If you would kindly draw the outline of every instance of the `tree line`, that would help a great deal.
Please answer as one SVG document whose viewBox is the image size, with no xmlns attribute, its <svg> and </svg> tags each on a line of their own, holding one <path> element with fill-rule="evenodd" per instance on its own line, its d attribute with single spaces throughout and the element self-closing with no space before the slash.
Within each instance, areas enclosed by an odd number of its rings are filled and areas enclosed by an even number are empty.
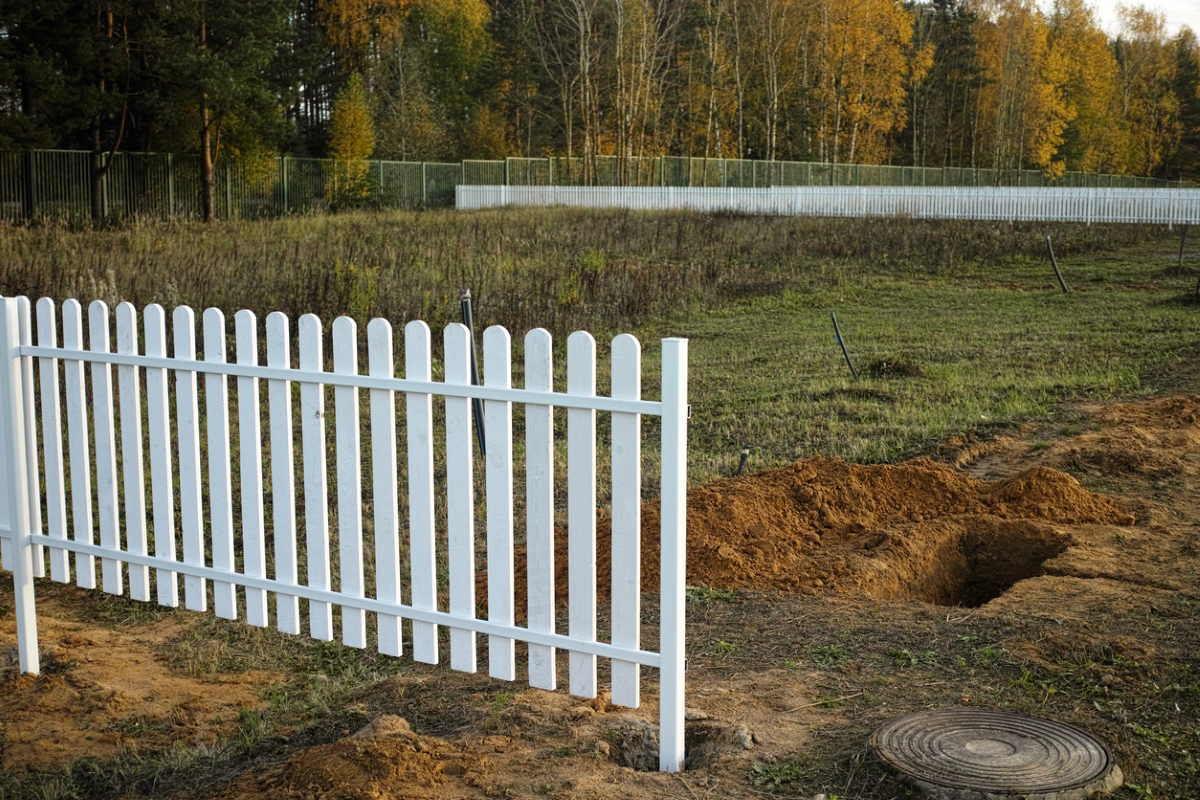
<svg viewBox="0 0 1200 800">
<path fill-rule="evenodd" d="M 632 170 L 639 157 L 675 154 L 705 157 L 1040 170 L 1053 177 L 1068 169 L 1191 180 L 1200 177 L 1200 46 L 1189 28 L 1170 34 L 1163 15 L 1140 6 L 1121 7 L 1117 35 L 1106 35 L 1087 0 L 924 0 L 245 0 L 0 0 L 0 149 L 68 148 L 91 150 L 94 207 L 110 154 L 119 150 L 199 153 L 205 217 L 213 211 L 213 165 L 221 158 L 253 159 L 279 155 L 424 161 L 555 155 L 577 158 L 587 180 L 596 155 L 616 155 L 621 170 Z"/>
</svg>

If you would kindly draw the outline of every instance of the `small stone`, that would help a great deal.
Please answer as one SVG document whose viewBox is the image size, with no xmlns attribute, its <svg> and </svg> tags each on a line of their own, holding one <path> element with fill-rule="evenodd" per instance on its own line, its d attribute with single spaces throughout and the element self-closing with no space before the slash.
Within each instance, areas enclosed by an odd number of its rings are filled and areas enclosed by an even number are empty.
<svg viewBox="0 0 1200 800">
<path fill-rule="evenodd" d="M 709 720 L 709 715 L 705 712 L 701 710 L 688 708 L 689 709 L 685 709 L 685 720 L 690 721 Z"/>
<path fill-rule="evenodd" d="M 747 727 L 743 725 L 737 727 L 735 731 L 735 736 L 737 737 L 739 744 L 743 750 L 748 750 L 753 749 L 754 745 L 753 736 Z"/>
<path fill-rule="evenodd" d="M 611 756 L 611 745 L 605 741 L 599 741 L 596 746 L 596 752 L 606 757 Z"/>
<path fill-rule="evenodd" d="M 1100 680 L 1100 684 L 1104 686 L 1108 686 L 1113 684 L 1115 680 L 1113 675 L 1109 673 L 1106 673 L 1101 676 Z"/>
</svg>

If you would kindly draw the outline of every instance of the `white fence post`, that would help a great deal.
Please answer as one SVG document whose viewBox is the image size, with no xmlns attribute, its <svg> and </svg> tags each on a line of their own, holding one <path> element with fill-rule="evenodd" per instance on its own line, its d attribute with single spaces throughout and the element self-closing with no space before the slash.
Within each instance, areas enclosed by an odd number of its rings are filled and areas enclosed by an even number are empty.
<svg viewBox="0 0 1200 800">
<path fill-rule="evenodd" d="M 4 297 L 0 302 L 0 424 L 4 425 L 0 439 L 0 456 L 6 463 L 7 485 L 2 488 L 8 509 L 11 562 L 13 576 L 17 628 L 19 668 L 22 673 L 38 674 L 40 670 L 34 590 L 33 544 L 29 541 L 31 518 L 30 512 L 28 463 L 24 455 L 27 447 L 37 445 L 26 441 L 23 377 L 21 359 L 14 351 L 18 346 L 20 334 L 18 300 Z"/>
<path fill-rule="evenodd" d="M 670 338 L 663 341 L 662 366 L 662 405 L 661 576 L 660 599 L 661 608 L 660 731 L 660 771 L 677 772 L 681 769 L 684 755 L 685 667 L 686 510 L 687 456 L 687 339 Z"/>
</svg>

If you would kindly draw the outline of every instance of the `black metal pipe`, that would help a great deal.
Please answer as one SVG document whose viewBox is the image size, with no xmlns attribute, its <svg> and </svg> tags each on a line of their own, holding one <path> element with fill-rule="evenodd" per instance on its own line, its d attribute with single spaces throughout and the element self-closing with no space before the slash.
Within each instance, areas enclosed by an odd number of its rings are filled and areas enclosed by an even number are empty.
<svg viewBox="0 0 1200 800">
<path fill-rule="evenodd" d="M 477 351 L 472 308 L 471 294 L 469 289 L 462 289 L 460 293 L 460 308 L 464 325 L 468 328 L 470 339 L 470 373 L 471 385 L 480 386 Z M 481 455 L 486 458 L 485 431 L 483 415 L 483 401 L 479 398 L 473 398 L 473 406 L 476 431 Z"/>
<path fill-rule="evenodd" d="M 859 376 L 853 364 L 849 353 L 843 338 L 836 318 L 836 314 L 831 311 L 831 317 L 837 342 L 841 347 L 846 362 L 851 372 L 854 379 L 857 380 Z"/>
<path fill-rule="evenodd" d="M 1064 280 L 1060 270 L 1052 247 L 1051 236 L 1046 235 L 1046 242 L 1050 259 L 1057 279 L 1064 294 L 1069 293 L 1069 290 Z"/>
<path fill-rule="evenodd" d="M 739 465 L 735 474 L 735 476 L 740 476 L 742 475 L 748 459 L 750 452 L 749 448 L 744 448 L 741 452 Z"/>
</svg>

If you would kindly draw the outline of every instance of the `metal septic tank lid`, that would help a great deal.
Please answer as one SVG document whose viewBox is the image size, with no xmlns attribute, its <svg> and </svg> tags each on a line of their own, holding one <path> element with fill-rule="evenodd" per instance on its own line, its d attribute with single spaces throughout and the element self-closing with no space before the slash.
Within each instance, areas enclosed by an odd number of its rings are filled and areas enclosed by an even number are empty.
<svg viewBox="0 0 1200 800">
<path fill-rule="evenodd" d="M 923 710 L 888 721 L 872 734 L 870 745 L 877 756 L 930 796 L 943 800 L 1080 800 L 1111 791 L 1123 784 L 1123 775 L 1106 746 L 1088 733 L 1068 724 L 999 711 L 971 708 Z"/>
</svg>

